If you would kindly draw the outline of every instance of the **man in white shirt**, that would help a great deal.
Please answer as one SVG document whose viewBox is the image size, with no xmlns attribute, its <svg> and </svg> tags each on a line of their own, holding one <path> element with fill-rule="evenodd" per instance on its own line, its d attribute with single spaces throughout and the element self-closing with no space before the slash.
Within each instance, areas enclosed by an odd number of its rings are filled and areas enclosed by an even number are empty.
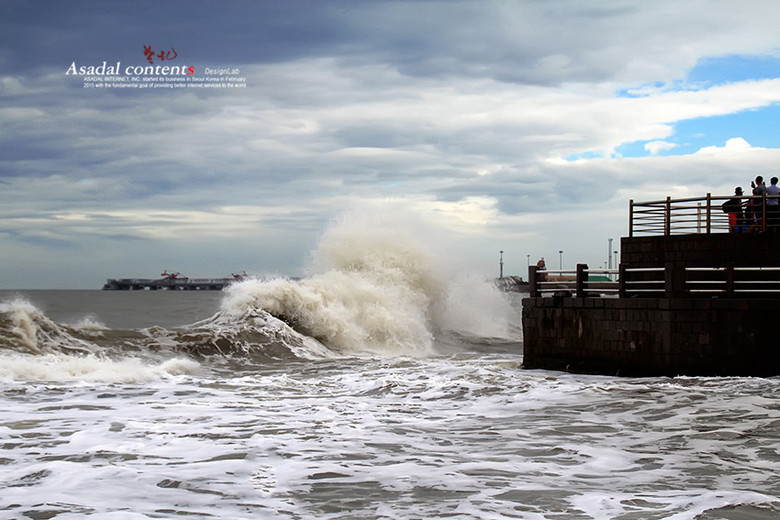
<svg viewBox="0 0 780 520">
<path fill-rule="evenodd" d="M 770 186 L 766 187 L 766 192 L 767 198 L 766 202 L 767 208 L 767 228 L 773 232 L 777 232 L 780 224 L 780 207 L 778 198 L 776 198 L 780 193 L 780 187 L 777 186 L 778 178 L 773 176 L 770 181 Z"/>
</svg>

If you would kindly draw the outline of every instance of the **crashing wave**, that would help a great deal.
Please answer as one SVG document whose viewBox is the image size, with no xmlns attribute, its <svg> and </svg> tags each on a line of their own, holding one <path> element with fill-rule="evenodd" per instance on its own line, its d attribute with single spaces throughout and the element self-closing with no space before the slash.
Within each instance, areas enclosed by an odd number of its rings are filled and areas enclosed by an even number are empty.
<svg viewBox="0 0 780 520">
<path fill-rule="evenodd" d="M 433 354 L 436 335 L 443 331 L 453 331 L 491 336 L 507 335 L 510 305 L 503 295 L 484 279 L 442 269 L 441 248 L 436 248 L 437 256 L 418 223 L 405 221 L 395 212 L 370 211 L 347 214 L 325 232 L 314 254 L 309 276 L 301 280 L 278 279 L 266 280 L 250 280 L 228 287 L 222 310 L 227 315 L 240 316 L 247 312 L 262 310 L 283 321 L 301 334 L 311 337 L 336 352 L 347 354 L 366 353 L 385 356 L 425 356 Z"/>
</svg>

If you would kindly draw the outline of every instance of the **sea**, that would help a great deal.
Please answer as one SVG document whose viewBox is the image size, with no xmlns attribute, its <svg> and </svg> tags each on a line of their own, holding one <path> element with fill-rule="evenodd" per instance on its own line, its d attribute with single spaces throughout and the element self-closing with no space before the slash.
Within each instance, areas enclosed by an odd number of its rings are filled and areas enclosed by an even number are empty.
<svg viewBox="0 0 780 520">
<path fill-rule="evenodd" d="M 490 280 L 443 263 L 428 241 L 413 240 L 391 228 L 360 233 L 358 226 L 336 225 L 323 235 L 303 278 L 261 277 L 237 283 L 221 291 L 0 291 L 0 518 L 9 519 L 481 519 L 759 520 L 780 518 L 780 378 L 628 377 L 585 375 L 523 368 L 521 293 L 501 293 Z"/>
</svg>

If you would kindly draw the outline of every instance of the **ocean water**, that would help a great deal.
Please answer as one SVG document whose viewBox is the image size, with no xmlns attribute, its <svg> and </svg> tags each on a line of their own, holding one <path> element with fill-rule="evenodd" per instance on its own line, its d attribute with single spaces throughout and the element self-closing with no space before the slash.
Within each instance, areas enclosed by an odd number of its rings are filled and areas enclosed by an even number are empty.
<svg viewBox="0 0 780 520">
<path fill-rule="evenodd" d="M 482 279 L 456 270 L 445 272 L 426 244 L 372 221 L 370 231 L 349 221 L 337 223 L 323 235 L 305 279 L 249 280 L 221 292 L 4 291 L 0 301 L 0 518 L 113 519 L 170 518 L 279 519 L 780 519 L 780 378 L 624 378 L 523 370 L 519 295 L 500 293 Z"/>
</svg>

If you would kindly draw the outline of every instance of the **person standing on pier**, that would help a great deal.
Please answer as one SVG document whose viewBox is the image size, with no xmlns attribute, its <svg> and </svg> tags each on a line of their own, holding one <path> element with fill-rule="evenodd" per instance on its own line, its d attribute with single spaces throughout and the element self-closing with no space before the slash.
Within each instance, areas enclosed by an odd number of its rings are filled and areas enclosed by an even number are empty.
<svg viewBox="0 0 780 520">
<path fill-rule="evenodd" d="M 763 202 L 761 198 L 753 198 L 750 202 L 748 209 L 749 218 L 751 218 L 753 222 L 753 226 L 750 231 L 759 231 L 762 229 L 763 211 Z M 758 175 L 754 181 L 751 181 L 752 195 L 755 197 L 762 197 L 766 191 L 766 187 L 762 176 Z"/>
<path fill-rule="evenodd" d="M 741 187 L 735 187 L 735 196 L 727 201 L 722 206 L 723 210 L 728 214 L 729 222 L 729 232 L 734 233 L 740 233 L 745 231 L 745 215 L 742 204 L 742 199 L 743 191 Z"/>
<path fill-rule="evenodd" d="M 542 272 L 546 270 L 546 266 L 543 256 L 537 263 L 537 276 L 538 281 L 546 281 L 547 278 L 546 273 Z"/>
<path fill-rule="evenodd" d="M 770 186 L 766 187 L 765 189 L 767 196 L 766 204 L 767 210 L 767 228 L 774 233 L 777 233 L 780 222 L 780 202 L 777 197 L 780 193 L 780 187 L 777 186 L 778 178 L 773 176 L 770 180 Z"/>
</svg>

